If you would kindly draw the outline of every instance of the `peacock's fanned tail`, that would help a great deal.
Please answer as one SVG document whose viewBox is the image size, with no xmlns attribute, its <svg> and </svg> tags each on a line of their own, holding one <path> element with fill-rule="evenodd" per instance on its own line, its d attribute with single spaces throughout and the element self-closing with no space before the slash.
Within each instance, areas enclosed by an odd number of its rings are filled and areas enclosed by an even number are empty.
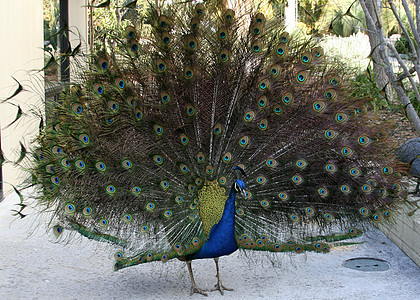
<svg viewBox="0 0 420 300">
<path fill-rule="evenodd" d="M 301 41 L 293 38 L 275 21 L 267 20 L 262 13 L 254 12 L 241 15 L 230 9 L 224 11 L 212 6 L 182 4 L 163 13 L 151 8 L 148 25 L 141 28 L 127 27 L 118 37 L 111 37 L 116 46 L 112 50 L 107 42 L 92 56 L 80 76 L 52 107 L 53 116 L 38 139 L 34 153 L 33 178 L 40 190 L 39 203 L 53 210 L 54 233 L 61 238 L 71 229 L 89 238 L 118 245 L 116 269 L 143 262 L 187 256 L 198 251 L 205 241 L 212 226 L 219 221 L 231 184 L 237 177 L 232 167 L 239 166 L 245 171 L 246 198 L 238 196 L 236 202 L 236 235 L 239 248 L 270 251 L 328 251 L 330 244 L 360 235 L 362 223 L 389 219 L 396 204 L 401 198 L 400 168 L 395 162 L 385 134 L 389 125 L 379 122 L 366 104 L 368 99 L 352 99 L 346 75 L 340 65 L 326 60 L 322 49 L 311 40 Z"/>
</svg>

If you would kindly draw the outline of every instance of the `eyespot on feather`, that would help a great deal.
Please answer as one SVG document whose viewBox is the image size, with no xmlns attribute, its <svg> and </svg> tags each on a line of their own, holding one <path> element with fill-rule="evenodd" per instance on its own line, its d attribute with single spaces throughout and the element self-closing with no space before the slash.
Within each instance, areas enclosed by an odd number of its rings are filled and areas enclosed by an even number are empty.
<svg viewBox="0 0 420 300">
<path fill-rule="evenodd" d="M 301 62 L 304 64 L 308 64 L 312 62 L 312 53 L 307 51 L 303 53 L 301 57 Z"/>
<path fill-rule="evenodd" d="M 280 66 L 277 64 L 272 65 L 269 69 L 269 72 L 272 77 L 276 78 L 280 74 L 281 70 Z"/>
<path fill-rule="evenodd" d="M 233 21 L 235 16 L 235 12 L 231 9 L 227 9 L 224 14 L 224 20 L 228 22 L 229 22 Z"/>
<path fill-rule="evenodd" d="M 170 45 L 172 41 L 172 37 L 170 33 L 166 31 L 164 31 L 161 36 L 161 39 L 164 45 L 166 46 Z"/>
<path fill-rule="evenodd" d="M 283 111 L 282 107 L 280 106 L 282 105 L 277 104 L 273 106 L 273 111 L 275 115 L 281 115 Z"/>
<path fill-rule="evenodd" d="M 261 36 L 264 32 L 264 26 L 260 23 L 256 23 L 252 25 L 251 24 L 250 31 L 251 35 L 253 35 L 255 37 Z"/>
<path fill-rule="evenodd" d="M 136 105 L 136 101 L 134 97 L 133 96 L 129 96 L 126 101 L 127 104 L 131 107 L 135 107 Z"/>
<path fill-rule="evenodd" d="M 79 102 L 78 104 L 77 102 L 72 104 L 72 112 L 73 112 L 75 116 L 79 117 L 83 115 L 83 107 Z"/>
<path fill-rule="evenodd" d="M 263 13 L 260 12 L 256 14 L 254 18 L 254 22 L 260 24 L 264 25 L 266 21 L 266 19 Z"/>
<path fill-rule="evenodd" d="M 265 119 L 261 120 L 260 120 L 257 125 L 258 125 L 258 128 L 263 131 L 267 130 L 268 128 L 268 121 Z"/>
<path fill-rule="evenodd" d="M 53 232 L 56 237 L 60 236 L 61 235 L 63 231 L 63 227 L 59 225 L 55 225 L 53 228 Z"/>
<path fill-rule="evenodd" d="M 108 70 L 109 66 L 109 60 L 105 58 L 99 58 L 98 60 L 98 64 L 101 70 L 105 71 Z"/>
<path fill-rule="evenodd" d="M 183 71 L 183 75 L 185 79 L 190 80 L 195 79 L 195 74 L 196 76 L 194 68 L 191 66 L 186 66 Z"/>
<path fill-rule="evenodd" d="M 329 89 L 325 91 L 324 95 L 327 100 L 334 100 L 336 98 L 337 94 L 337 92 L 333 89 Z"/>
<path fill-rule="evenodd" d="M 296 79 L 298 83 L 302 84 L 306 82 L 308 78 L 308 72 L 306 71 L 301 71 L 296 75 Z"/>
<path fill-rule="evenodd" d="M 208 175 L 212 175 L 214 171 L 214 168 L 212 166 L 208 165 L 207 167 L 206 165 L 206 174 Z"/>
<path fill-rule="evenodd" d="M 134 112 L 134 116 L 136 121 L 138 121 L 142 120 L 143 116 L 143 114 L 142 110 L 137 108 Z"/>
<path fill-rule="evenodd" d="M 103 85 L 99 84 L 95 84 L 94 86 L 94 90 L 98 95 L 102 95 L 103 94 L 105 90 Z"/>
<path fill-rule="evenodd" d="M 295 174 L 292 178 L 292 182 L 297 185 L 300 185 L 303 181 L 303 177 L 301 175 L 297 174 Z"/>
<path fill-rule="evenodd" d="M 283 201 L 287 201 L 289 198 L 289 197 L 288 193 L 284 192 L 280 192 L 278 195 L 279 199 Z"/>
<path fill-rule="evenodd" d="M 258 87 L 260 91 L 265 91 L 269 90 L 270 86 L 270 83 L 268 79 L 260 79 L 258 83 Z"/>
<path fill-rule="evenodd" d="M 108 106 L 111 111 L 111 112 L 116 113 L 119 111 L 119 104 L 118 106 L 117 102 L 113 101 L 109 101 L 108 104 Z"/>
<path fill-rule="evenodd" d="M 255 117 L 255 113 L 252 111 L 247 111 L 246 113 L 245 111 L 244 117 L 244 121 L 247 122 L 251 122 Z"/>
<path fill-rule="evenodd" d="M 180 136 L 180 140 L 181 144 L 185 146 L 188 145 L 189 141 L 189 139 L 185 134 L 181 134 Z"/>
<path fill-rule="evenodd" d="M 219 61 L 223 63 L 227 62 L 229 61 L 231 56 L 230 52 L 226 49 L 222 49 L 222 50 L 219 55 Z"/>
<path fill-rule="evenodd" d="M 194 11 L 195 15 L 199 17 L 202 17 L 205 12 L 205 7 L 203 3 L 199 3 L 197 4 L 196 5 Z"/>
<path fill-rule="evenodd" d="M 64 153 L 62 148 L 59 146 L 55 146 L 51 148 L 53 149 L 52 150 L 53 154 L 58 155 L 62 155 Z"/>
<path fill-rule="evenodd" d="M 342 79 L 338 76 L 334 74 L 329 76 L 328 75 L 327 80 L 328 84 L 332 86 L 333 88 L 340 87 L 342 84 Z"/>
<path fill-rule="evenodd" d="M 288 46 L 285 44 L 281 43 L 276 47 L 275 47 L 274 51 L 276 56 L 280 58 L 285 57 L 287 56 L 288 52 Z"/>
<path fill-rule="evenodd" d="M 185 46 L 187 50 L 191 51 L 195 51 L 197 50 L 199 46 L 199 42 L 197 38 L 194 36 L 188 36 L 185 41 Z"/>
<path fill-rule="evenodd" d="M 105 163 L 101 161 L 97 161 L 99 162 L 96 162 L 95 166 L 98 171 L 101 172 L 105 172 L 107 168 Z"/>
<path fill-rule="evenodd" d="M 272 158 L 270 158 L 266 160 L 266 165 L 270 168 L 275 168 L 278 164 L 278 162 L 274 159 Z"/>
<path fill-rule="evenodd" d="M 219 136 L 223 131 L 223 129 L 222 124 L 218 123 L 214 126 L 213 131 L 214 135 Z"/>
<path fill-rule="evenodd" d="M 190 104 L 188 104 L 186 108 L 186 113 L 188 117 L 191 117 L 195 115 L 196 114 L 196 110 L 195 110 L 194 106 L 193 106 Z"/>
<path fill-rule="evenodd" d="M 226 27 L 221 27 L 217 32 L 217 36 L 219 40 L 224 41 L 228 39 L 229 37 L 229 33 Z"/>
<path fill-rule="evenodd" d="M 324 101 L 318 100 L 313 103 L 313 110 L 316 112 L 320 112 L 324 111 L 324 110 L 326 107 L 326 103 Z"/>
<path fill-rule="evenodd" d="M 169 93 L 166 91 L 162 91 L 160 94 L 160 99 L 162 102 L 162 103 L 166 104 L 170 102 L 171 98 Z"/>
<path fill-rule="evenodd" d="M 312 53 L 312 54 L 315 59 L 319 59 L 323 57 L 324 55 L 324 53 L 323 48 L 318 46 L 318 47 L 313 48 Z"/>
<path fill-rule="evenodd" d="M 134 27 L 132 26 L 127 26 L 125 30 L 126 33 L 128 38 L 131 39 L 135 37 L 136 36 L 136 32 Z"/>
<path fill-rule="evenodd" d="M 328 173 L 332 174 L 336 172 L 337 170 L 337 169 L 336 165 L 332 163 L 328 163 L 325 167 L 325 169 Z"/>
<path fill-rule="evenodd" d="M 279 38 L 281 43 L 285 44 L 289 42 L 290 37 L 289 33 L 285 31 L 285 32 L 282 33 Z"/>
<path fill-rule="evenodd" d="M 141 188 L 139 186 L 135 186 L 131 188 L 131 194 L 133 194 L 135 196 L 139 196 L 141 192 Z"/>
<path fill-rule="evenodd" d="M 230 163 L 232 159 L 232 154 L 229 152 L 225 153 L 222 157 L 222 161 L 225 163 Z"/>
<path fill-rule="evenodd" d="M 205 161 L 205 157 L 203 153 L 201 152 L 199 152 L 196 157 L 198 163 L 204 163 Z"/>
<path fill-rule="evenodd" d="M 139 48 L 139 44 L 137 40 L 133 39 L 131 40 L 130 41 L 130 50 L 133 52 L 137 52 Z"/>
<path fill-rule="evenodd" d="M 262 54 L 263 52 L 263 45 L 261 41 L 259 40 L 255 41 L 254 41 L 251 46 L 251 51 L 255 54 Z"/>
<path fill-rule="evenodd" d="M 200 19 L 198 17 L 194 17 L 194 19 L 193 17 L 190 23 L 190 26 L 193 31 L 196 31 L 200 29 Z"/>
<path fill-rule="evenodd" d="M 159 73 L 164 73 L 166 71 L 167 67 L 167 63 L 162 59 L 160 58 L 156 60 L 156 65 L 158 74 Z"/>
<path fill-rule="evenodd" d="M 328 130 L 325 130 L 324 134 L 327 139 L 330 140 L 335 139 L 333 138 L 337 137 L 337 132 L 331 129 L 326 129 Z"/>
<path fill-rule="evenodd" d="M 169 31 L 171 29 L 172 25 L 172 21 L 169 17 L 165 15 L 161 15 L 158 20 L 158 26 L 160 30 Z"/>
<path fill-rule="evenodd" d="M 71 88 L 71 94 L 75 96 L 76 97 L 80 98 L 83 94 L 81 89 L 80 86 L 77 85 L 73 85 Z"/>
<path fill-rule="evenodd" d="M 239 145 L 244 148 L 245 148 L 249 145 L 250 139 L 248 136 L 244 136 L 240 138 L 239 141 Z"/>
</svg>

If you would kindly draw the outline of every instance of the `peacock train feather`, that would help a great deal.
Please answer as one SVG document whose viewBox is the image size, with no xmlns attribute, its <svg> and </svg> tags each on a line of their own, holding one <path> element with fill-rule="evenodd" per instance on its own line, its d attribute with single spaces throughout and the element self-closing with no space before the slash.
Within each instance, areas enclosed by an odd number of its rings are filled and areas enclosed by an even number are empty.
<svg viewBox="0 0 420 300">
<path fill-rule="evenodd" d="M 91 239 L 116 245 L 115 270 L 152 261 L 166 261 L 175 258 L 187 261 L 192 281 L 192 292 L 205 293 L 196 287 L 192 274 L 191 259 L 215 258 L 218 271 L 218 258 L 240 249 L 275 252 L 327 251 L 347 238 L 361 236 L 363 224 L 391 219 L 393 210 L 404 195 L 400 179 L 401 168 L 396 162 L 386 137 L 387 123 L 378 124 L 365 99 L 353 99 L 346 75 L 340 65 L 326 60 L 322 49 L 312 40 L 303 41 L 293 38 L 276 22 L 257 12 L 242 14 L 231 9 L 222 10 L 211 4 L 184 4 L 161 12 L 152 7 L 148 17 L 149 31 L 129 25 L 119 36 L 110 36 L 115 45 L 111 51 L 106 41 L 92 56 L 79 77 L 51 109 L 53 115 L 37 139 L 33 154 L 32 172 L 35 185 L 39 188 L 38 204 L 54 212 L 51 222 L 54 234 L 61 240 L 71 230 Z M 217 290 L 224 291 L 218 275 Z"/>
</svg>

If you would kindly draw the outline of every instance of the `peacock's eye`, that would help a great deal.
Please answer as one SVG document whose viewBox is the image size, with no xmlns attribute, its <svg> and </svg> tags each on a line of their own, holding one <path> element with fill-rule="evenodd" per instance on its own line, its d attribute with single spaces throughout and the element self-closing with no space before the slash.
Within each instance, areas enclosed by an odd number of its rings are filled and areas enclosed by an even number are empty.
<svg viewBox="0 0 420 300">
<path fill-rule="evenodd" d="M 239 185 L 235 182 L 234 185 L 235 191 L 238 192 L 240 191 Z"/>
</svg>

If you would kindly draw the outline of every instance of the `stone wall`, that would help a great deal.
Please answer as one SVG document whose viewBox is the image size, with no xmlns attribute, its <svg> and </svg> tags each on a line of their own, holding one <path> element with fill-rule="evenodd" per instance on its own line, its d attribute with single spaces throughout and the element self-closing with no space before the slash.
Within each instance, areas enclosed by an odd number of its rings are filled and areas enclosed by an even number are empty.
<svg viewBox="0 0 420 300">
<path fill-rule="evenodd" d="M 402 210 L 394 214 L 395 220 L 395 224 L 390 225 L 382 224 L 379 227 L 384 234 L 392 241 L 413 260 L 416 264 L 420 266 L 420 211 L 415 212 L 415 214 L 411 216 L 407 214 L 415 208 L 406 204 Z"/>
</svg>

